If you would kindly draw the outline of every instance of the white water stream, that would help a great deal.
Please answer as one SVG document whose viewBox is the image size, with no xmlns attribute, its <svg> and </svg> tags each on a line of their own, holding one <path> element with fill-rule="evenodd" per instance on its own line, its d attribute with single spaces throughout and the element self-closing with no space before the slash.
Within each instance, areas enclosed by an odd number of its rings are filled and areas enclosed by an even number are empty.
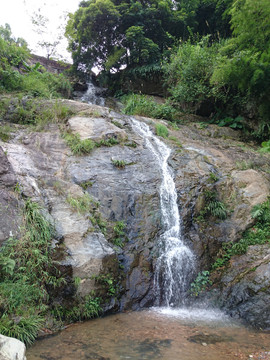
<svg viewBox="0 0 270 360">
<path fill-rule="evenodd" d="M 161 172 L 162 180 L 160 188 L 160 199 L 162 219 L 162 225 L 163 231 L 159 239 L 159 253 L 156 263 L 154 283 L 157 301 L 156 305 L 161 306 L 178 306 L 184 304 L 185 295 L 195 268 L 195 258 L 192 252 L 184 243 L 182 237 L 180 216 L 177 203 L 177 195 L 171 169 L 168 164 L 168 161 L 171 151 L 158 137 L 153 134 L 148 125 L 142 122 L 132 119 L 132 125 L 134 130 L 145 139 L 146 147 L 152 152 L 156 159 Z"/>
<path fill-rule="evenodd" d="M 87 90 L 83 96 L 82 95 L 81 101 L 86 102 L 89 104 L 94 104 L 102 106 L 106 105 L 105 104 L 105 99 L 97 94 L 96 91 L 97 89 L 92 82 L 89 81 L 87 84 L 88 87 Z"/>
</svg>

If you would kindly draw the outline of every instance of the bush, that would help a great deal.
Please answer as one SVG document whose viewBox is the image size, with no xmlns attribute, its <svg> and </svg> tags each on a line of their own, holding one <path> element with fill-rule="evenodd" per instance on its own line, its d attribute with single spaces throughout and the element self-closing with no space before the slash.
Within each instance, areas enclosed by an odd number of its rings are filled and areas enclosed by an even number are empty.
<svg viewBox="0 0 270 360">
<path fill-rule="evenodd" d="M 71 150 L 74 155 L 82 155 L 90 153 L 94 148 L 95 147 L 95 143 L 93 141 L 89 139 L 81 140 L 79 134 L 65 133 L 63 136 L 64 138 Z"/>
<path fill-rule="evenodd" d="M 158 123 L 155 126 L 156 134 L 161 137 L 166 138 L 168 137 L 169 133 L 169 132 L 166 126 L 162 124 Z"/>
<path fill-rule="evenodd" d="M 122 101 L 124 102 L 125 106 L 123 110 L 125 114 L 133 115 L 137 115 L 167 120 L 171 121 L 177 119 L 177 111 L 168 103 L 163 104 L 159 104 L 150 98 L 144 95 L 130 94 L 122 97 Z"/>
<path fill-rule="evenodd" d="M 49 295 L 47 291 L 47 285 L 58 286 L 62 280 L 55 276 L 55 269 L 52 260 L 52 254 L 51 241 L 53 233 L 53 228 L 40 212 L 39 206 L 35 203 L 29 200 L 25 202 L 23 211 L 24 225 L 24 232 L 23 236 L 20 240 L 10 239 L 1 249 L 0 255 L 1 273 L 0 291 L 1 295 L 0 300 L 0 332 L 5 335 L 16 337 L 28 345 L 32 343 L 41 327 L 44 322 L 44 313 L 48 306 Z"/>
<path fill-rule="evenodd" d="M 206 290 L 208 286 L 212 284 L 212 283 L 209 278 L 210 272 L 208 271 L 201 271 L 197 276 L 195 280 L 191 283 L 190 290 L 192 296 L 196 296 L 196 297 L 202 292 Z"/>
<path fill-rule="evenodd" d="M 204 102 L 209 100 L 214 101 L 215 92 L 213 86 L 211 86 L 210 81 L 217 58 L 217 52 L 221 44 L 213 44 L 209 47 L 209 37 L 206 37 L 196 44 L 193 44 L 189 41 L 181 45 L 175 54 L 171 58 L 170 62 L 166 64 L 164 68 L 166 81 L 169 87 L 169 90 L 171 94 L 171 100 L 176 107 L 184 111 L 192 112 L 196 112 Z"/>
<path fill-rule="evenodd" d="M 204 207 L 200 212 L 200 216 L 204 219 L 210 216 L 212 216 L 222 220 L 225 220 L 227 217 L 227 210 L 225 205 L 223 202 L 219 201 L 217 197 L 219 195 L 214 191 L 205 190 L 204 193 L 205 206 Z"/>
<path fill-rule="evenodd" d="M 58 75 L 49 73 L 43 69 L 37 64 L 32 67 L 26 64 L 30 56 L 30 52 L 27 48 L 25 42 L 22 44 L 12 37 L 10 27 L 9 30 L 9 37 L 2 35 L 7 32 L 0 27 L 0 92 L 8 92 L 19 91 L 35 97 L 53 98 L 62 96 L 65 97 L 70 97 L 72 89 L 70 82 L 63 74 Z"/>
</svg>

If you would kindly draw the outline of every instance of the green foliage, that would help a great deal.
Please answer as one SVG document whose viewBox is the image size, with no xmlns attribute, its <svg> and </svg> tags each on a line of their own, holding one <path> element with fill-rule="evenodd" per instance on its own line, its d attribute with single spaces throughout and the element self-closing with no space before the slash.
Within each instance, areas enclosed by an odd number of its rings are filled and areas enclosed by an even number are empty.
<svg viewBox="0 0 270 360">
<path fill-rule="evenodd" d="M 208 182 L 213 183 L 217 182 L 219 179 L 219 178 L 215 173 L 211 172 L 210 172 L 208 180 Z"/>
<path fill-rule="evenodd" d="M 95 279 L 96 283 L 102 285 L 102 286 L 106 291 L 108 296 L 111 297 L 116 296 L 117 292 L 117 289 L 114 277 L 113 278 L 112 274 L 100 274 L 97 276 L 92 277 Z"/>
<path fill-rule="evenodd" d="M 89 294 L 83 298 L 79 297 L 77 299 L 77 304 L 71 308 L 63 306 L 57 304 L 53 306 L 51 311 L 54 317 L 61 321 L 64 320 L 68 322 L 80 321 L 93 318 L 99 316 L 102 311 L 100 304 L 101 299 L 93 294 Z"/>
<path fill-rule="evenodd" d="M 1 248 L 0 253 L 0 263 L 1 267 L 0 276 L 0 333 L 7 336 L 15 337 L 29 345 L 34 341 L 45 322 L 46 315 L 51 312 L 56 319 L 70 321 L 74 321 L 92 318 L 99 315 L 101 311 L 100 303 L 100 299 L 91 294 L 83 298 L 74 298 L 73 301 L 78 303 L 71 308 L 58 305 L 55 305 L 50 297 L 53 293 L 48 289 L 56 289 L 65 284 L 66 280 L 59 273 L 52 258 L 54 251 L 51 245 L 53 234 L 53 229 L 51 225 L 42 213 L 38 204 L 27 199 L 23 211 L 24 226 L 22 228 L 23 237 L 19 240 L 10 238 Z M 76 202 L 76 208 L 79 211 L 84 211 L 86 206 L 89 205 L 89 199 L 78 199 L 79 206 Z M 74 279 L 74 287 L 79 286 L 78 279 Z"/>
<path fill-rule="evenodd" d="M 155 126 L 156 134 L 161 137 L 166 138 L 168 137 L 169 133 L 169 132 L 166 126 L 162 124 L 158 123 L 156 123 Z"/>
<path fill-rule="evenodd" d="M 212 283 L 210 279 L 209 278 L 210 272 L 208 271 L 201 271 L 197 276 L 195 280 L 191 283 L 190 288 L 191 295 L 197 297 L 200 293 L 206 290 L 208 286 L 210 286 Z"/>
<path fill-rule="evenodd" d="M 0 27 L 0 92 L 10 92 L 19 91 L 25 94 L 35 97 L 40 97 L 49 98 L 63 96 L 70 97 L 72 89 L 70 82 L 63 74 L 52 74 L 40 68 L 39 64 L 30 67 L 27 62 L 30 57 L 30 53 L 26 46 L 26 42 L 21 39 L 12 38 L 10 26 L 6 24 L 6 28 Z"/>
<path fill-rule="evenodd" d="M 220 46 L 219 44 L 209 44 L 209 37 L 205 37 L 199 42 L 193 45 L 190 40 L 180 45 L 180 46 L 175 54 L 173 54 L 169 62 L 165 65 L 164 69 L 167 83 L 171 93 L 171 100 L 175 106 L 184 111 L 195 112 L 206 102 L 211 100 L 212 102 L 214 95 L 214 90 L 210 83 L 211 76 L 212 76 L 217 59 L 217 52 Z"/>
<path fill-rule="evenodd" d="M 122 97 L 122 101 L 124 102 L 125 106 L 123 110 L 125 114 L 134 115 L 138 115 L 155 118 L 168 120 L 170 121 L 175 120 L 177 116 L 177 112 L 172 106 L 167 103 L 163 104 L 159 104 L 157 103 L 149 97 L 142 95 L 133 94 L 126 96 Z"/>
<path fill-rule="evenodd" d="M 254 206 L 253 210 L 252 211 L 252 217 L 256 219 L 257 221 L 257 226 L 264 227 L 270 224 L 270 199 L 267 200 L 267 201 L 261 204 Z"/>
<path fill-rule="evenodd" d="M 162 55 L 174 42 L 175 36 L 179 36 L 179 30 L 184 26 L 183 15 L 175 11 L 172 3 L 167 0 L 150 1 L 149 3 L 137 2 L 130 3 L 125 1 L 121 2 L 114 0 L 96 0 L 91 2 L 83 2 L 78 10 L 70 18 L 66 30 L 66 35 L 69 41 L 69 47 L 72 52 L 74 63 L 76 68 L 85 67 L 90 69 L 94 65 L 109 72 L 110 70 L 117 71 L 122 65 L 132 68 L 137 65 L 146 65 L 158 63 Z"/>
<path fill-rule="evenodd" d="M 47 289 L 48 284 L 59 286 L 63 279 L 55 277 L 56 271 L 52 259 L 52 254 L 51 241 L 53 233 L 53 228 L 47 220 L 41 213 L 38 204 L 29 200 L 25 202 L 23 212 L 24 226 L 22 239 L 18 240 L 10 238 L 1 249 L 0 256 L 1 269 L 0 296 L 0 332 L 5 335 L 9 336 L 13 336 L 23 341 L 28 345 L 34 340 L 44 321 L 44 313 L 48 306 L 49 295 Z"/>
<path fill-rule="evenodd" d="M 262 142 L 261 146 L 261 150 L 259 151 L 263 152 L 267 152 L 270 153 L 270 140 L 267 141 L 263 142 Z"/>
<path fill-rule="evenodd" d="M 114 245 L 122 248 L 124 246 L 125 236 L 125 231 L 126 225 L 123 221 L 119 221 L 114 225 L 113 230 L 114 234 L 112 240 L 111 240 Z"/>
<path fill-rule="evenodd" d="M 229 127 L 236 130 L 240 129 L 244 129 L 243 118 L 244 117 L 239 116 L 235 118 L 227 117 L 223 119 L 215 121 L 216 124 L 221 127 L 225 127 L 223 126 Z"/>
<path fill-rule="evenodd" d="M 84 155 L 89 153 L 94 149 L 95 145 L 95 143 L 91 140 L 89 139 L 81 140 L 79 134 L 65 133 L 63 136 L 63 137 L 67 143 L 71 150 L 74 155 Z"/>
<path fill-rule="evenodd" d="M 8 100 L 0 101 L 1 112 L 1 116 L 3 119 L 13 123 L 17 123 L 25 125 L 30 125 L 34 126 L 35 130 L 42 130 L 47 124 L 52 123 L 60 123 L 64 122 L 71 116 L 72 112 L 67 106 L 63 105 L 60 101 L 56 100 L 51 102 L 47 104 L 41 104 L 38 100 L 27 97 L 22 96 L 18 96 Z M 6 139 L 8 137 L 8 133 L 12 129 L 6 125 L 2 127 L 0 131 Z"/>
<path fill-rule="evenodd" d="M 169 136 L 169 140 L 173 141 L 178 148 L 181 149 L 183 146 L 178 138 L 173 136 Z"/>
<path fill-rule="evenodd" d="M 110 138 L 105 140 L 103 139 L 98 142 L 96 142 L 96 146 L 98 147 L 103 146 L 109 147 L 119 144 L 119 143 L 118 139 L 116 139 L 112 137 Z"/>
<path fill-rule="evenodd" d="M 42 317 L 31 315 L 27 317 L 20 316 L 18 319 L 11 319 L 7 314 L 3 314 L 0 320 L 0 334 L 10 337 L 14 337 L 28 345 L 32 344 L 36 338 L 38 334 L 38 332 L 42 327 L 44 323 L 44 319 Z"/>
<path fill-rule="evenodd" d="M 201 209 L 200 215 L 203 219 L 204 218 L 211 216 L 215 217 L 219 219 L 224 220 L 227 218 L 227 211 L 226 207 L 223 202 L 219 201 L 217 198 L 217 193 L 214 191 L 205 190 L 204 193 L 205 206 L 204 207 L 202 211 Z"/>
<path fill-rule="evenodd" d="M 85 182 L 80 183 L 80 186 L 85 190 L 86 190 L 90 187 L 92 187 L 93 183 L 94 182 L 89 181 L 85 181 Z"/>
<path fill-rule="evenodd" d="M 268 0 L 242 0 L 234 2 L 230 11 L 231 17 L 231 22 L 234 36 L 226 42 L 214 72 L 211 81 L 219 92 L 226 92 L 230 94 L 230 99 L 243 111 L 248 108 L 249 112 L 256 113 L 256 117 L 262 122 L 269 123 L 269 105 L 270 101 L 268 87 L 270 79 L 270 69 L 269 71 L 270 55 L 269 49 L 270 41 L 270 28 L 269 24 L 270 8 L 270 4 Z M 268 131 L 261 134 L 261 139 L 265 139 L 269 135 Z"/>
<path fill-rule="evenodd" d="M 93 225 L 97 225 L 101 232 L 105 235 L 106 235 L 107 231 L 107 224 L 105 220 L 103 220 L 101 215 L 100 212 L 96 211 L 93 211 L 91 216 L 90 219 Z"/>
<path fill-rule="evenodd" d="M 10 138 L 10 133 L 12 130 L 12 128 L 8 125 L 2 125 L 0 128 L 0 140 L 5 141 L 3 142 L 7 142 Z"/>
<path fill-rule="evenodd" d="M 112 164 L 116 167 L 120 169 L 124 169 L 129 163 L 128 163 L 124 160 L 115 159 L 111 159 Z"/>
<path fill-rule="evenodd" d="M 253 161 L 249 160 L 244 160 L 242 161 L 237 161 L 236 164 L 236 168 L 240 170 L 254 169 L 256 167 Z"/>
<path fill-rule="evenodd" d="M 90 213 L 93 209 L 93 207 L 98 207 L 98 203 L 93 200 L 88 193 L 85 193 L 83 196 L 77 197 L 76 198 L 69 195 L 66 200 L 73 209 L 79 213 L 83 214 Z"/>
<path fill-rule="evenodd" d="M 270 243 L 270 200 L 268 199 L 267 201 L 261 204 L 254 207 L 252 211 L 252 217 L 256 219 L 255 225 L 250 229 L 244 232 L 243 236 L 241 240 L 235 243 L 230 242 L 224 244 L 220 255 L 212 266 L 212 270 L 218 269 L 223 266 L 229 261 L 232 256 L 237 255 L 245 254 L 249 246 L 254 245 L 261 244 Z"/>
</svg>

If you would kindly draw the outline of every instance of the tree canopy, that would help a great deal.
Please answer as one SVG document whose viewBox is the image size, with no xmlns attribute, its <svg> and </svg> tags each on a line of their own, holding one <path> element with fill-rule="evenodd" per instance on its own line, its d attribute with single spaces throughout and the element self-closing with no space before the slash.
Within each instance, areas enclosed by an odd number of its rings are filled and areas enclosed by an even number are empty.
<svg viewBox="0 0 270 360">
<path fill-rule="evenodd" d="M 77 69 L 90 69 L 95 66 L 102 70 L 117 70 L 122 66 L 131 67 L 157 63 L 163 58 L 167 56 L 168 50 L 172 48 L 179 39 L 186 40 L 189 36 L 191 31 L 203 34 L 211 32 L 219 32 L 225 35 L 229 32 L 228 27 L 222 17 L 225 10 L 232 0 L 178 0 L 174 1 L 168 0 L 90 0 L 81 2 L 78 10 L 70 16 L 66 30 L 66 35 L 69 41 L 69 49 L 72 53 L 74 64 Z"/>
</svg>

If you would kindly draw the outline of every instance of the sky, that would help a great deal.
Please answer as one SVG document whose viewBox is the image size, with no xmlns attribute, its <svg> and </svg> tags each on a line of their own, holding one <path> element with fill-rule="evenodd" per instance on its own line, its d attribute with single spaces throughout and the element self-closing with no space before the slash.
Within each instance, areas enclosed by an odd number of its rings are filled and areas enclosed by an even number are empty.
<svg viewBox="0 0 270 360">
<path fill-rule="evenodd" d="M 11 27 L 12 33 L 16 38 L 20 37 L 25 39 L 31 52 L 38 55 L 46 56 L 46 51 L 41 49 L 37 45 L 38 41 L 52 41 L 56 40 L 58 34 L 61 33 L 59 26 L 62 27 L 62 34 L 63 34 L 63 29 L 68 12 L 74 13 L 76 11 L 81 0 L 2 0 L 0 11 L 0 25 L 4 26 L 7 22 Z M 37 30 L 32 23 L 31 18 L 36 14 L 40 14 L 47 18 L 46 27 L 46 31 L 42 35 L 38 35 Z M 57 49 L 59 59 L 61 57 L 65 60 L 71 61 L 70 55 L 66 50 L 67 44 L 67 40 L 63 39 Z"/>
</svg>

